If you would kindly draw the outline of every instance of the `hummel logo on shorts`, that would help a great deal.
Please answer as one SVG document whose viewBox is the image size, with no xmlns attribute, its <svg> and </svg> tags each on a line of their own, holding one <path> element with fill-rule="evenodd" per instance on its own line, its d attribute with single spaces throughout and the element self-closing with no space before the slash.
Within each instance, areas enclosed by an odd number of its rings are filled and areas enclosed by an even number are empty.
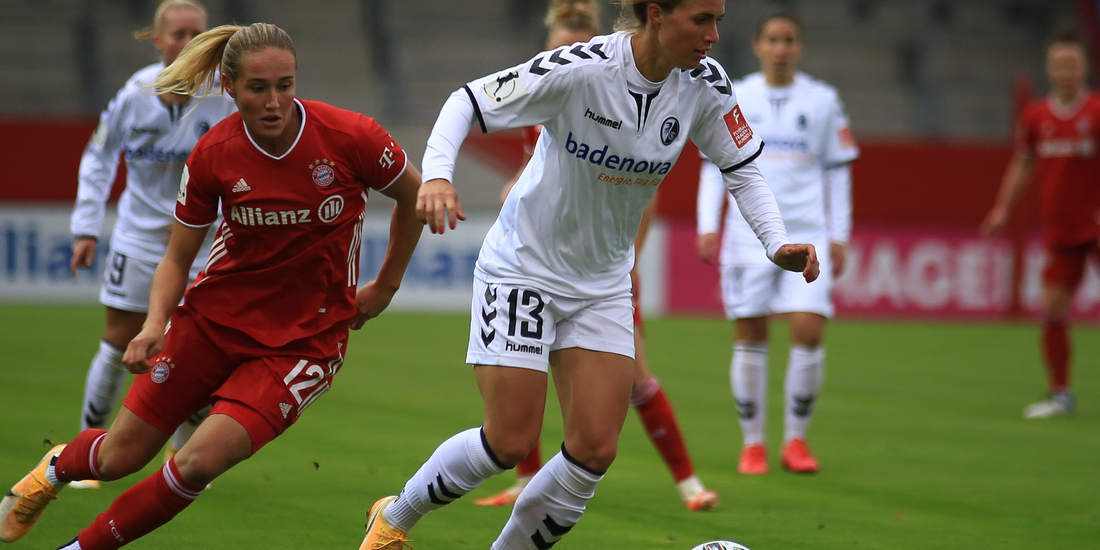
<svg viewBox="0 0 1100 550">
<path fill-rule="evenodd" d="M 232 192 L 237 193 L 249 191 L 251 190 L 251 188 L 242 177 L 234 186 L 232 189 Z"/>
</svg>

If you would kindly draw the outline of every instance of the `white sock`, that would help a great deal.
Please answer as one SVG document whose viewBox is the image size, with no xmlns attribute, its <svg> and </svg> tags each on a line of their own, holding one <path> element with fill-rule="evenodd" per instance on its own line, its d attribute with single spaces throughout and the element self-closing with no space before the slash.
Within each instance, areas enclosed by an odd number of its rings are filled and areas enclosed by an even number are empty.
<svg viewBox="0 0 1100 550">
<path fill-rule="evenodd" d="M 492 453 L 483 435 L 483 428 L 477 427 L 458 433 L 441 444 L 431 456 L 407 482 L 399 496 L 383 511 L 383 517 L 391 526 L 406 532 L 410 531 L 421 518 L 432 511 L 452 502 L 476 488 L 483 481 L 506 470 Z"/>
<path fill-rule="evenodd" d="M 795 438 L 805 439 L 817 398 L 821 392 L 824 374 L 824 365 L 825 351 L 823 346 L 809 347 L 792 345 L 790 349 L 789 361 L 786 374 L 785 393 L 785 442 Z"/>
<path fill-rule="evenodd" d="M 591 470 L 569 456 L 563 445 L 562 450 L 547 462 L 534 477 L 516 501 L 511 515 L 503 530 L 491 547 L 492 550 L 534 550 L 550 548 L 578 522 L 586 508 L 586 504 L 593 496 L 597 485 L 603 478 L 603 474 Z"/>
<path fill-rule="evenodd" d="M 125 350 L 116 348 L 105 341 L 101 341 L 99 349 L 92 362 L 87 374 L 81 420 L 81 432 L 90 428 L 106 429 L 108 421 L 121 393 L 127 372 L 121 361 Z"/>
<path fill-rule="evenodd" d="M 705 487 L 695 474 L 679 482 L 676 483 L 677 489 L 682 499 L 686 501 L 689 499 L 694 497 L 705 491 Z"/>
<path fill-rule="evenodd" d="M 184 446 L 194 433 L 199 425 L 207 416 L 210 410 L 210 406 L 207 407 L 191 416 L 182 424 L 175 431 L 170 441 L 171 448 L 175 451 L 179 451 Z"/>
<path fill-rule="evenodd" d="M 768 380 L 767 372 L 768 360 L 768 344 L 763 344 L 738 342 L 734 346 L 734 352 L 730 371 L 731 383 L 739 415 L 745 446 L 763 444 L 765 440 L 766 400 Z"/>
<path fill-rule="evenodd" d="M 51 456 L 44 475 L 46 479 L 55 489 L 67 485 L 68 482 L 61 482 L 56 475 L 56 463 L 61 453 L 60 452 Z"/>
</svg>

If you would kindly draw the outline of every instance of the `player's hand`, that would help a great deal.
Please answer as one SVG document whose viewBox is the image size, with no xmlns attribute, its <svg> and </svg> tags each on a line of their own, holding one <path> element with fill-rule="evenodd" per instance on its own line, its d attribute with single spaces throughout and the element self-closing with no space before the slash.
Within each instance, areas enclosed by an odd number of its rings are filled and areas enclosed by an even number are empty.
<svg viewBox="0 0 1100 550">
<path fill-rule="evenodd" d="M 706 233 L 697 237 L 697 251 L 700 259 L 707 264 L 718 265 L 719 249 L 719 239 L 717 233 Z"/>
<path fill-rule="evenodd" d="M 802 272 L 805 280 L 810 283 L 817 279 L 820 273 L 820 268 L 815 247 L 811 244 L 785 244 L 774 255 L 774 263 L 785 270 L 796 272 Z"/>
<path fill-rule="evenodd" d="M 417 197 L 416 213 L 419 220 L 429 226 L 433 234 L 444 234 L 447 224 L 453 231 L 456 227 L 458 221 L 467 219 L 461 206 L 457 192 L 447 180 L 437 178 L 424 183 L 420 186 Z"/>
<path fill-rule="evenodd" d="M 846 244 L 834 242 L 830 244 L 830 258 L 832 265 L 832 275 L 834 280 L 840 277 L 840 276 L 844 271 L 846 260 Z"/>
<path fill-rule="evenodd" d="M 992 237 L 998 235 L 1004 228 L 1007 222 L 1008 216 L 1007 210 L 999 207 L 994 207 L 988 214 L 981 224 L 980 230 L 982 235 L 986 237 Z"/>
<path fill-rule="evenodd" d="M 97 245 L 96 239 L 89 237 L 76 238 L 72 248 L 71 271 L 73 278 L 76 278 L 78 269 L 89 269 L 94 262 Z"/>
<path fill-rule="evenodd" d="M 381 314 L 389 305 L 397 290 L 397 287 L 388 287 L 373 280 L 357 290 L 355 299 L 357 312 L 348 325 L 353 330 L 358 330 L 369 320 Z"/>
<path fill-rule="evenodd" d="M 128 345 L 123 358 L 123 364 L 132 374 L 143 374 L 148 372 L 152 367 L 151 359 L 164 349 L 165 341 L 164 328 L 158 329 L 147 327 L 143 327 L 140 333 L 132 339 Z"/>
</svg>

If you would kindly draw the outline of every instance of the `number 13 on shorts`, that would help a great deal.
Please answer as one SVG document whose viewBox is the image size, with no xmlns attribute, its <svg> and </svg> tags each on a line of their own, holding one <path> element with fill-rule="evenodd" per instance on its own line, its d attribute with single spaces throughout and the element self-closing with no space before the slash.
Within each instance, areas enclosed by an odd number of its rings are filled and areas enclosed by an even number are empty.
<svg viewBox="0 0 1100 550">
<path fill-rule="evenodd" d="M 550 302 L 549 297 L 538 290 L 497 284 L 488 284 L 475 280 L 475 291 L 471 314 L 471 334 L 467 363 L 531 368 L 545 371 L 550 350 L 555 335 L 554 322 L 547 307 Z"/>
</svg>

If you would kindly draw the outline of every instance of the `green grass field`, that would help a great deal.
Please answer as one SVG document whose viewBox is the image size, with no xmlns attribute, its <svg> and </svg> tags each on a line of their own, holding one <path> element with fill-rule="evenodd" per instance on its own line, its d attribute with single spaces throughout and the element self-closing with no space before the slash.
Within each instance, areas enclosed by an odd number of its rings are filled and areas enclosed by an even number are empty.
<svg viewBox="0 0 1100 550">
<path fill-rule="evenodd" d="M 1024 422 L 1020 410 L 1045 390 L 1033 326 L 836 323 L 830 328 L 828 376 L 809 440 L 824 467 L 816 476 L 793 476 L 777 469 L 785 343 L 778 337 L 771 355 L 769 434 L 773 473 L 759 478 L 735 473 L 741 439 L 728 383 L 729 325 L 721 320 L 669 319 L 647 322 L 649 360 L 675 406 L 699 476 L 722 496 L 721 508 L 708 514 L 686 512 L 664 467 L 636 420 L 628 417 L 617 459 L 580 524 L 556 547 L 562 549 L 688 549 L 702 541 L 721 538 L 741 541 L 755 550 L 838 549 L 1100 549 L 1100 335 L 1095 327 L 1075 331 L 1076 389 L 1080 408 L 1075 418 Z M 127 547 L 137 549 L 354 549 L 360 543 L 365 512 L 377 497 L 395 493 L 442 439 L 480 422 L 480 400 L 471 374 L 463 362 L 468 323 L 464 316 L 386 314 L 352 337 L 347 361 L 333 387 L 287 434 L 226 475 L 172 523 Z M 12 484 L 43 455 L 45 439 L 63 443 L 76 435 L 84 376 L 102 327 L 101 307 L 4 307 L 0 309 L 0 347 L 3 351 L 0 395 L 0 484 Z M 488 548 L 510 511 L 479 508 L 468 497 L 427 517 L 412 534 L 416 549 Z M 51 549 L 69 540 L 120 493 L 153 468 L 95 491 L 66 490 L 29 535 L 10 548 Z M 558 411 L 551 405 L 544 434 L 544 459 L 562 441 Z M 486 496 L 512 482 L 510 473 L 485 482 L 472 496 Z"/>
</svg>

